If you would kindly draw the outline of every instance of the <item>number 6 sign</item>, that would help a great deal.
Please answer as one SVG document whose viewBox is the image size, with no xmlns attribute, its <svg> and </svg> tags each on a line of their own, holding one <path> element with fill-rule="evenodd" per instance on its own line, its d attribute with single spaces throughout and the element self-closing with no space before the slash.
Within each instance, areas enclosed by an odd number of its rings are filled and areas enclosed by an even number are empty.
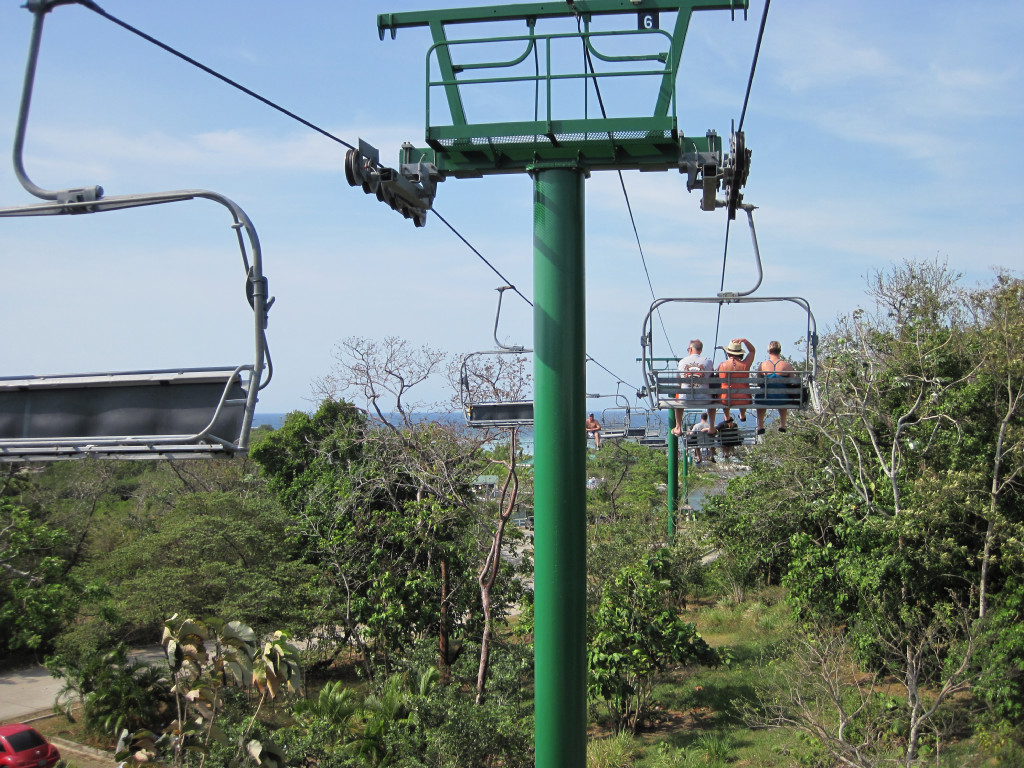
<svg viewBox="0 0 1024 768">
<path fill-rule="evenodd" d="M 659 29 L 659 11 L 656 10 L 652 11 L 642 11 L 638 13 L 638 30 L 648 30 Z"/>
</svg>

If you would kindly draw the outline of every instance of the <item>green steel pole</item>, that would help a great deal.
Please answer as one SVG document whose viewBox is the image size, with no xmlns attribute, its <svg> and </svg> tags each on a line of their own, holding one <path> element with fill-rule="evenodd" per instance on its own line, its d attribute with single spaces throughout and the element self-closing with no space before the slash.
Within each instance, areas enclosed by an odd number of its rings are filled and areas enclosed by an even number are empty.
<svg viewBox="0 0 1024 768">
<path fill-rule="evenodd" d="M 674 413 L 670 408 L 667 412 L 669 426 L 667 438 L 667 454 L 668 458 L 667 479 L 667 512 L 668 516 L 667 525 L 667 537 L 670 545 L 674 540 L 678 493 L 678 438 L 671 430 L 674 425 Z"/>
<path fill-rule="evenodd" d="M 537 768 L 586 768 L 586 525 L 585 492 L 586 475 L 585 390 L 584 172 L 579 169 L 534 170 L 534 485 L 535 525 L 534 553 L 535 581 L 535 755 Z"/>
<path fill-rule="evenodd" d="M 688 490 L 687 485 L 688 475 L 689 455 L 684 443 L 682 464 L 683 494 L 684 503 L 688 503 Z"/>
</svg>

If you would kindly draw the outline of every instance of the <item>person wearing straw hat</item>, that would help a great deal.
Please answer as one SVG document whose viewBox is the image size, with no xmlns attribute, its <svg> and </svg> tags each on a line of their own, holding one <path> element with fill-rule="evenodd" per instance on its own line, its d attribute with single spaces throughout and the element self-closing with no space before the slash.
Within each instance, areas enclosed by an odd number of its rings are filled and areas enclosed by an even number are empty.
<svg viewBox="0 0 1024 768">
<path fill-rule="evenodd" d="M 746 411 L 752 402 L 748 380 L 755 355 L 755 349 L 751 342 L 744 338 L 736 338 L 723 348 L 727 358 L 718 367 L 718 375 L 722 380 L 720 384 L 721 392 L 720 396 L 723 402 L 723 416 L 728 417 L 731 407 L 738 407 L 741 422 L 746 420 Z M 744 345 L 748 353 L 744 357 Z"/>
</svg>

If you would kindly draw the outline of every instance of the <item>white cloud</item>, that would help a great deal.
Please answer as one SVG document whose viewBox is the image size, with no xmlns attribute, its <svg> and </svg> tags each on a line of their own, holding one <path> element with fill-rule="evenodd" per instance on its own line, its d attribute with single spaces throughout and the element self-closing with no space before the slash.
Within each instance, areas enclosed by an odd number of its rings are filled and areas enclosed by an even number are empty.
<svg viewBox="0 0 1024 768">
<path fill-rule="evenodd" d="M 127 134 L 113 129 L 93 130 L 72 129 L 48 124 L 33 131 L 26 152 L 26 166 L 57 172 L 66 177 L 111 178 L 124 168 L 188 168 L 258 171 L 278 171 L 337 174 L 342 172 L 346 148 L 319 134 L 307 130 L 281 135 L 268 135 L 246 130 L 215 131 L 183 136 L 171 135 L 161 131 L 151 131 L 144 134 Z M 379 145 L 383 164 L 397 164 L 400 143 L 417 134 L 415 129 L 396 126 L 363 126 L 360 132 L 347 127 L 334 134 L 353 144 L 360 133 L 370 136 Z"/>
</svg>

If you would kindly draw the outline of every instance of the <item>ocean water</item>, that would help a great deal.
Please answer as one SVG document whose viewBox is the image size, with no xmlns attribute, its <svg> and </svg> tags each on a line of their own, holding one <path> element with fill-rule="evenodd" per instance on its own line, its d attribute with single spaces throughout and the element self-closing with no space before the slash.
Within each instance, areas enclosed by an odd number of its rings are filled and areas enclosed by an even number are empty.
<svg viewBox="0 0 1024 768">
<path fill-rule="evenodd" d="M 283 426 L 287 414 L 283 413 L 264 413 L 256 412 L 253 417 L 252 428 L 257 428 L 261 426 L 269 426 L 273 429 L 278 429 Z"/>
</svg>

